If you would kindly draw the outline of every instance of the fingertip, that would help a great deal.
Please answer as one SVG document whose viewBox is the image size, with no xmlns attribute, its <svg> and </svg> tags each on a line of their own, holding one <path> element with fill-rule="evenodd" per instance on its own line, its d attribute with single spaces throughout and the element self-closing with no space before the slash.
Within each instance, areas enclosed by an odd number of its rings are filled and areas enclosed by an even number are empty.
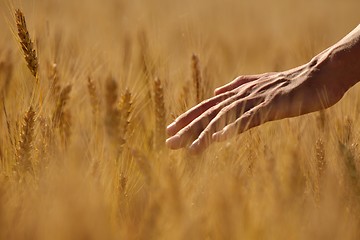
<svg viewBox="0 0 360 240">
<path fill-rule="evenodd" d="M 196 155 L 202 153 L 204 149 L 203 148 L 201 145 L 199 140 L 195 140 L 188 148 L 189 153 L 193 155 Z"/>
<path fill-rule="evenodd" d="M 216 132 L 218 133 L 214 133 L 212 136 L 213 141 L 218 142 L 224 141 L 225 139 L 225 134 L 222 132 Z"/>
<path fill-rule="evenodd" d="M 199 140 L 198 139 L 194 141 L 188 148 L 190 151 L 197 149 L 199 146 Z"/>
<path fill-rule="evenodd" d="M 176 132 L 176 122 L 171 123 L 170 125 L 168 125 L 166 130 L 168 135 L 171 136 L 175 134 Z"/>
<path fill-rule="evenodd" d="M 214 90 L 214 94 L 215 96 L 220 94 L 223 93 L 222 88 L 217 88 Z"/>
<path fill-rule="evenodd" d="M 180 144 L 180 136 L 176 135 L 172 137 L 171 137 L 166 140 L 166 144 L 168 148 L 173 149 L 178 149 Z"/>
</svg>

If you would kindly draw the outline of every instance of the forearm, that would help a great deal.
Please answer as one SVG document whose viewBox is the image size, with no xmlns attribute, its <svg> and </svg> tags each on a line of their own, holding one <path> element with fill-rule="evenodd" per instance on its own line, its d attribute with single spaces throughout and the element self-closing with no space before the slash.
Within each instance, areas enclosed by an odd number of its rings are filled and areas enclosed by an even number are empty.
<svg viewBox="0 0 360 240">
<path fill-rule="evenodd" d="M 337 87 L 341 91 L 345 92 L 355 84 L 360 81 L 360 24 L 355 29 L 338 42 L 317 56 L 311 61 L 323 62 L 329 72 L 330 78 L 331 83 L 326 84 L 332 84 Z"/>
</svg>

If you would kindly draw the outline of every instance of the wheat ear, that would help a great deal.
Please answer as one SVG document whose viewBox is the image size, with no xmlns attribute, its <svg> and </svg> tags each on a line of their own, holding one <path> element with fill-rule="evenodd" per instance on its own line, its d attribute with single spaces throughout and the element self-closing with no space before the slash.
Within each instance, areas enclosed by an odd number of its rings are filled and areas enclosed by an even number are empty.
<svg viewBox="0 0 360 240">
<path fill-rule="evenodd" d="M 155 113 L 156 134 L 155 137 L 156 137 L 155 142 L 155 147 L 158 148 L 164 145 L 166 134 L 165 136 L 166 122 L 166 112 L 164 100 L 164 96 L 162 84 L 159 78 L 154 79 L 154 101 L 155 107 L 154 105 Z"/>
<path fill-rule="evenodd" d="M 193 54 L 192 57 L 191 61 L 192 77 L 194 85 L 196 98 L 196 102 L 199 103 L 201 102 L 203 96 L 202 91 L 202 78 L 200 68 L 200 64 L 199 59 L 197 55 Z"/>
<path fill-rule="evenodd" d="M 22 169 L 22 170 L 32 172 L 33 168 L 31 160 L 31 153 L 34 134 L 35 118 L 35 112 L 31 106 L 24 117 L 22 127 L 21 126 L 20 139 L 18 145 L 18 147 L 16 152 L 17 162 Z"/>
<path fill-rule="evenodd" d="M 68 101 L 69 101 L 70 95 L 72 89 L 72 85 L 70 84 L 69 84 L 61 90 L 60 95 L 57 102 L 56 108 L 53 114 L 52 119 L 52 123 L 54 128 L 59 128 L 61 138 L 62 138 L 64 144 L 66 145 L 68 140 L 70 136 L 71 119 L 71 115 L 69 111 L 65 109 Z"/>
<path fill-rule="evenodd" d="M 95 119 L 99 111 L 99 100 L 95 83 L 94 82 L 90 77 L 88 77 L 88 81 L 87 86 L 90 99 L 90 101 L 92 109 L 93 117 L 94 115 Z"/>
<path fill-rule="evenodd" d="M 38 59 L 31 39 L 27 28 L 26 23 L 25 17 L 23 13 L 19 8 L 15 12 L 16 23 L 20 42 L 25 59 L 28 67 L 34 77 L 37 78 L 38 70 Z"/>
<path fill-rule="evenodd" d="M 57 65 L 56 63 L 49 63 L 48 66 L 48 79 L 50 80 L 51 92 L 52 95 L 54 99 L 57 99 L 60 93 L 61 89 L 61 88 L 59 84 L 59 76 L 58 72 Z"/>
<path fill-rule="evenodd" d="M 130 122 L 130 118 L 132 105 L 132 98 L 131 93 L 127 88 L 125 92 L 121 97 L 121 99 L 119 104 L 119 108 L 121 113 L 120 132 L 120 136 L 122 136 L 124 140 L 128 130 L 128 126 Z"/>
<path fill-rule="evenodd" d="M 72 87 L 73 86 L 69 84 L 61 90 L 60 95 L 57 102 L 56 108 L 53 114 L 52 120 L 54 128 L 55 127 L 59 127 L 60 125 L 62 116 L 64 112 L 65 107 L 69 99 L 69 97 Z"/>
<path fill-rule="evenodd" d="M 117 106 L 117 102 L 118 96 L 117 92 L 118 88 L 117 82 L 111 77 L 109 77 L 106 82 L 106 109 L 105 124 L 107 132 L 107 133 L 112 140 L 115 145 L 120 145 L 124 144 L 124 140 L 120 135 L 119 129 L 120 130 L 121 113 Z"/>
<path fill-rule="evenodd" d="M 316 159 L 316 164 L 318 172 L 320 177 L 322 176 L 327 166 L 327 163 L 325 157 L 325 150 L 324 141 L 320 138 L 318 139 L 317 140 L 315 145 Z"/>
</svg>

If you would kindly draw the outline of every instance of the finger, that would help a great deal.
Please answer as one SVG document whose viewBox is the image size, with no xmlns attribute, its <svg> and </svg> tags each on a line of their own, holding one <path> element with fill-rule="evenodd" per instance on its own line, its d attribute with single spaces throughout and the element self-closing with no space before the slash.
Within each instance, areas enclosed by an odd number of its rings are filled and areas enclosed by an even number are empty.
<svg viewBox="0 0 360 240">
<path fill-rule="evenodd" d="M 238 77 L 234 80 L 227 84 L 221 87 L 215 89 L 214 94 L 217 95 L 222 94 L 222 93 L 230 91 L 237 88 L 238 87 L 244 84 L 255 80 L 259 78 L 259 75 L 252 75 L 248 76 L 242 76 Z"/>
<path fill-rule="evenodd" d="M 231 123 L 235 122 L 238 117 L 242 115 L 242 113 L 246 112 L 264 100 L 260 98 L 254 98 L 252 99 L 241 99 L 236 101 L 224 108 L 217 114 L 215 118 L 213 118 L 206 128 L 201 133 L 197 139 L 193 142 L 189 148 L 190 152 L 194 154 L 200 153 L 206 149 L 213 141 L 212 134 L 219 130 L 223 128 Z"/>
<path fill-rule="evenodd" d="M 266 122 L 271 120 L 271 117 L 269 116 L 270 112 L 267 106 L 264 103 L 257 106 L 245 113 L 242 117 L 238 119 L 234 122 L 230 124 L 225 127 L 220 131 L 217 132 L 212 135 L 212 140 L 218 142 L 220 142 L 228 139 L 236 135 L 244 132 L 252 128 L 260 125 Z"/>
<path fill-rule="evenodd" d="M 280 88 L 285 87 L 291 83 L 291 81 L 285 78 L 281 77 L 273 79 L 267 80 L 265 80 L 252 90 L 252 94 L 260 94 L 263 92 L 270 90 L 275 91 Z"/>
<path fill-rule="evenodd" d="M 180 130 L 178 133 L 171 137 L 166 140 L 166 145 L 171 149 L 178 149 L 186 146 L 198 136 L 202 131 L 206 125 L 206 121 L 210 121 L 205 117 L 201 116 L 196 119 L 190 124 Z"/>
<path fill-rule="evenodd" d="M 167 127 L 167 132 L 169 136 L 173 136 L 175 134 L 180 130 L 186 126 L 206 111 L 217 104 L 234 95 L 236 93 L 228 92 L 203 101 L 202 103 L 201 103 L 195 106 L 180 116 L 171 124 Z"/>
<path fill-rule="evenodd" d="M 199 135 L 210 122 L 213 118 L 217 116 L 220 111 L 235 101 L 242 98 L 241 94 L 231 97 L 212 107 L 198 117 L 189 124 L 176 133 L 177 134 L 167 139 L 166 142 L 167 146 L 172 149 L 176 149 L 184 147 L 199 136 Z"/>
</svg>

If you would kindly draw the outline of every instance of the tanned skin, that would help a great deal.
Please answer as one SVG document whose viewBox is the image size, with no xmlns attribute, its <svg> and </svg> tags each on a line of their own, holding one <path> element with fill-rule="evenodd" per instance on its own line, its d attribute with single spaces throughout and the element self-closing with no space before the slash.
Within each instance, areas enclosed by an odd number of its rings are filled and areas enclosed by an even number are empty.
<svg viewBox="0 0 360 240">
<path fill-rule="evenodd" d="M 255 75 L 241 76 L 229 83 L 215 90 L 215 96 L 200 103 L 179 116 L 175 121 L 168 126 L 167 131 L 169 137 L 166 142 L 169 148 L 176 149 L 187 147 L 193 153 L 199 153 L 203 151 L 213 142 L 226 140 L 249 129 L 270 121 L 297 116 L 327 108 L 334 105 L 342 98 L 346 91 L 360 81 L 360 24 L 355 29 L 338 42 L 316 56 L 304 65 L 282 72 L 274 72 Z"/>
</svg>

